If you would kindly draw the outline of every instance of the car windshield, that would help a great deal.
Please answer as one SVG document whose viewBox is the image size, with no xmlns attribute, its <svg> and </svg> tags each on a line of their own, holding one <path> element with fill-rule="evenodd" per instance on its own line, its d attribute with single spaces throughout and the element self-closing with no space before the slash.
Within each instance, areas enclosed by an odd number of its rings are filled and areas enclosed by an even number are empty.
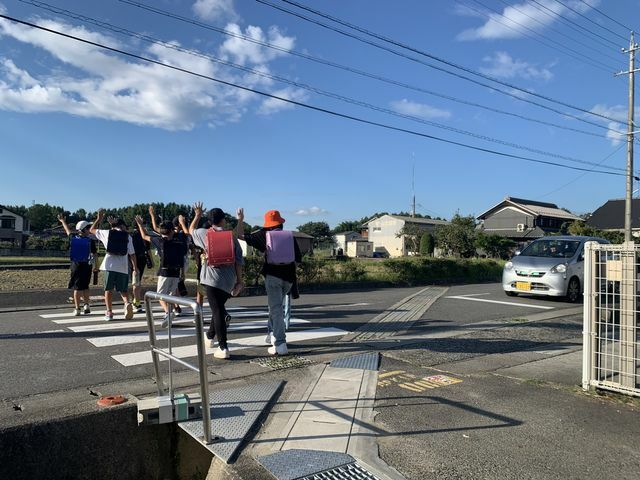
<svg viewBox="0 0 640 480">
<path fill-rule="evenodd" d="M 574 256 L 580 244 L 580 241 L 566 240 L 547 239 L 533 242 L 522 251 L 521 256 L 541 257 L 562 258 L 570 258 Z"/>
</svg>

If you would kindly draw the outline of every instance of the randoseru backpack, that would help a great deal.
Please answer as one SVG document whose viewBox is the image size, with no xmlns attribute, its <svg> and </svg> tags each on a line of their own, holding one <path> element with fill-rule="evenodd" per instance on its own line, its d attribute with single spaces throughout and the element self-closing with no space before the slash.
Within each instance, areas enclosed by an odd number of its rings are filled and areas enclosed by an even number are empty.
<svg viewBox="0 0 640 480">
<path fill-rule="evenodd" d="M 293 263 L 295 260 L 295 253 L 293 233 L 290 231 L 280 230 L 266 231 L 266 260 L 268 264 L 280 265 Z"/>
<path fill-rule="evenodd" d="M 127 255 L 128 249 L 128 245 L 129 235 L 127 232 L 113 229 L 109 231 L 108 241 L 106 248 L 107 252 L 116 255 L 122 256 Z"/>
<path fill-rule="evenodd" d="M 92 240 L 90 238 L 77 236 L 72 236 L 70 243 L 70 257 L 71 261 L 76 262 L 88 262 L 90 258 L 91 252 L 91 244 Z"/>
<path fill-rule="evenodd" d="M 186 255 L 187 249 L 186 244 L 182 241 L 174 239 L 163 239 L 163 243 L 161 255 L 161 268 L 179 269 L 183 267 L 184 263 L 184 256 Z"/>
<path fill-rule="evenodd" d="M 235 248 L 233 235 L 233 231 L 217 231 L 211 228 L 207 232 L 207 266 L 217 267 L 233 265 L 235 264 Z"/>
</svg>

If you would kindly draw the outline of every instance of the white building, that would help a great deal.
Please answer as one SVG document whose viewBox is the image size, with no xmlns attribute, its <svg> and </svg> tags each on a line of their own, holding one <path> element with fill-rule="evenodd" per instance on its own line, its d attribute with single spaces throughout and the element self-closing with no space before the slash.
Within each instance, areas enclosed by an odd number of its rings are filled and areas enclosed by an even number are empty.
<svg viewBox="0 0 640 480">
<path fill-rule="evenodd" d="M 395 215 L 383 215 L 369 221 L 365 225 L 368 229 L 368 239 L 373 245 L 374 252 L 384 253 L 392 257 L 399 257 L 408 255 L 410 250 L 408 247 L 406 236 L 399 234 L 405 226 L 412 225 L 416 225 L 424 232 L 434 233 L 437 227 L 448 224 L 449 222 L 442 220 L 419 218 Z"/>
<path fill-rule="evenodd" d="M 18 248 L 22 247 L 24 238 L 30 234 L 30 227 L 28 219 L 18 214 L 11 211 L 0 205 L 0 241 L 13 243 Z"/>
<path fill-rule="evenodd" d="M 341 232 L 334 235 L 335 242 L 335 246 L 336 250 L 342 249 L 343 253 L 347 255 L 347 246 L 348 242 L 355 240 L 361 239 L 362 235 L 357 232 L 350 231 L 348 232 Z"/>
<path fill-rule="evenodd" d="M 368 257 L 366 258 L 372 257 L 373 253 L 373 243 L 365 238 L 359 238 L 347 242 L 347 246 L 345 252 L 347 257 L 355 258 Z"/>
</svg>

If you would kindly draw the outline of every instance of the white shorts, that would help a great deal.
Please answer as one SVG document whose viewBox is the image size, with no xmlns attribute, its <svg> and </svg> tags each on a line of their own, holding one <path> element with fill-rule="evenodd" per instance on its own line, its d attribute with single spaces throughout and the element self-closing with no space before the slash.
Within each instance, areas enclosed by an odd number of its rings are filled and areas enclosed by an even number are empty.
<svg viewBox="0 0 640 480">
<path fill-rule="evenodd" d="M 157 283 L 157 292 L 161 294 L 170 295 L 177 293 L 178 288 L 178 284 L 180 280 L 178 277 L 168 277 L 158 276 Z"/>
</svg>

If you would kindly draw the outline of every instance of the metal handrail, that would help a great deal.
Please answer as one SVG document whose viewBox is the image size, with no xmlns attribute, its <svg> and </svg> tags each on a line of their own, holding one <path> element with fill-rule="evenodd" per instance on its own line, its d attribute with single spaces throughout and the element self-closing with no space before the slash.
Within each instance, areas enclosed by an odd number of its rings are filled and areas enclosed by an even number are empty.
<svg viewBox="0 0 640 480">
<path fill-rule="evenodd" d="M 196 301 L 150 291 L 145 293 L 144 297 L 152 357 L 156 378 L 156 383 L 159 395 L 164 395 L 165 390 L 160 367 L 160 355 L 169 360 L 169 370 L 170 376 L 169 393 L 173 401 L 173 391 L 172 360 L 198 373 L 199 377 L 202 407 L 204 440 L 208 444 L 212 443 L 215 438 L 212 433 L 206 361 L 206 355 L 204 343 L 204 325 L 202 308 Z M 157 347 L 157 343 L 154 320 L 151 305 L 151 300 L 163 301 L 169 304 L 169 310 L 171 314 L 174 304 L 192 308 L 195 315 L 195 321 L 198 357 L 198 366 L 192 365 L 172 354 L 171 341 L 172 315 L 169 315 L 168 336 L 168 351 Z"/>
</svg>

